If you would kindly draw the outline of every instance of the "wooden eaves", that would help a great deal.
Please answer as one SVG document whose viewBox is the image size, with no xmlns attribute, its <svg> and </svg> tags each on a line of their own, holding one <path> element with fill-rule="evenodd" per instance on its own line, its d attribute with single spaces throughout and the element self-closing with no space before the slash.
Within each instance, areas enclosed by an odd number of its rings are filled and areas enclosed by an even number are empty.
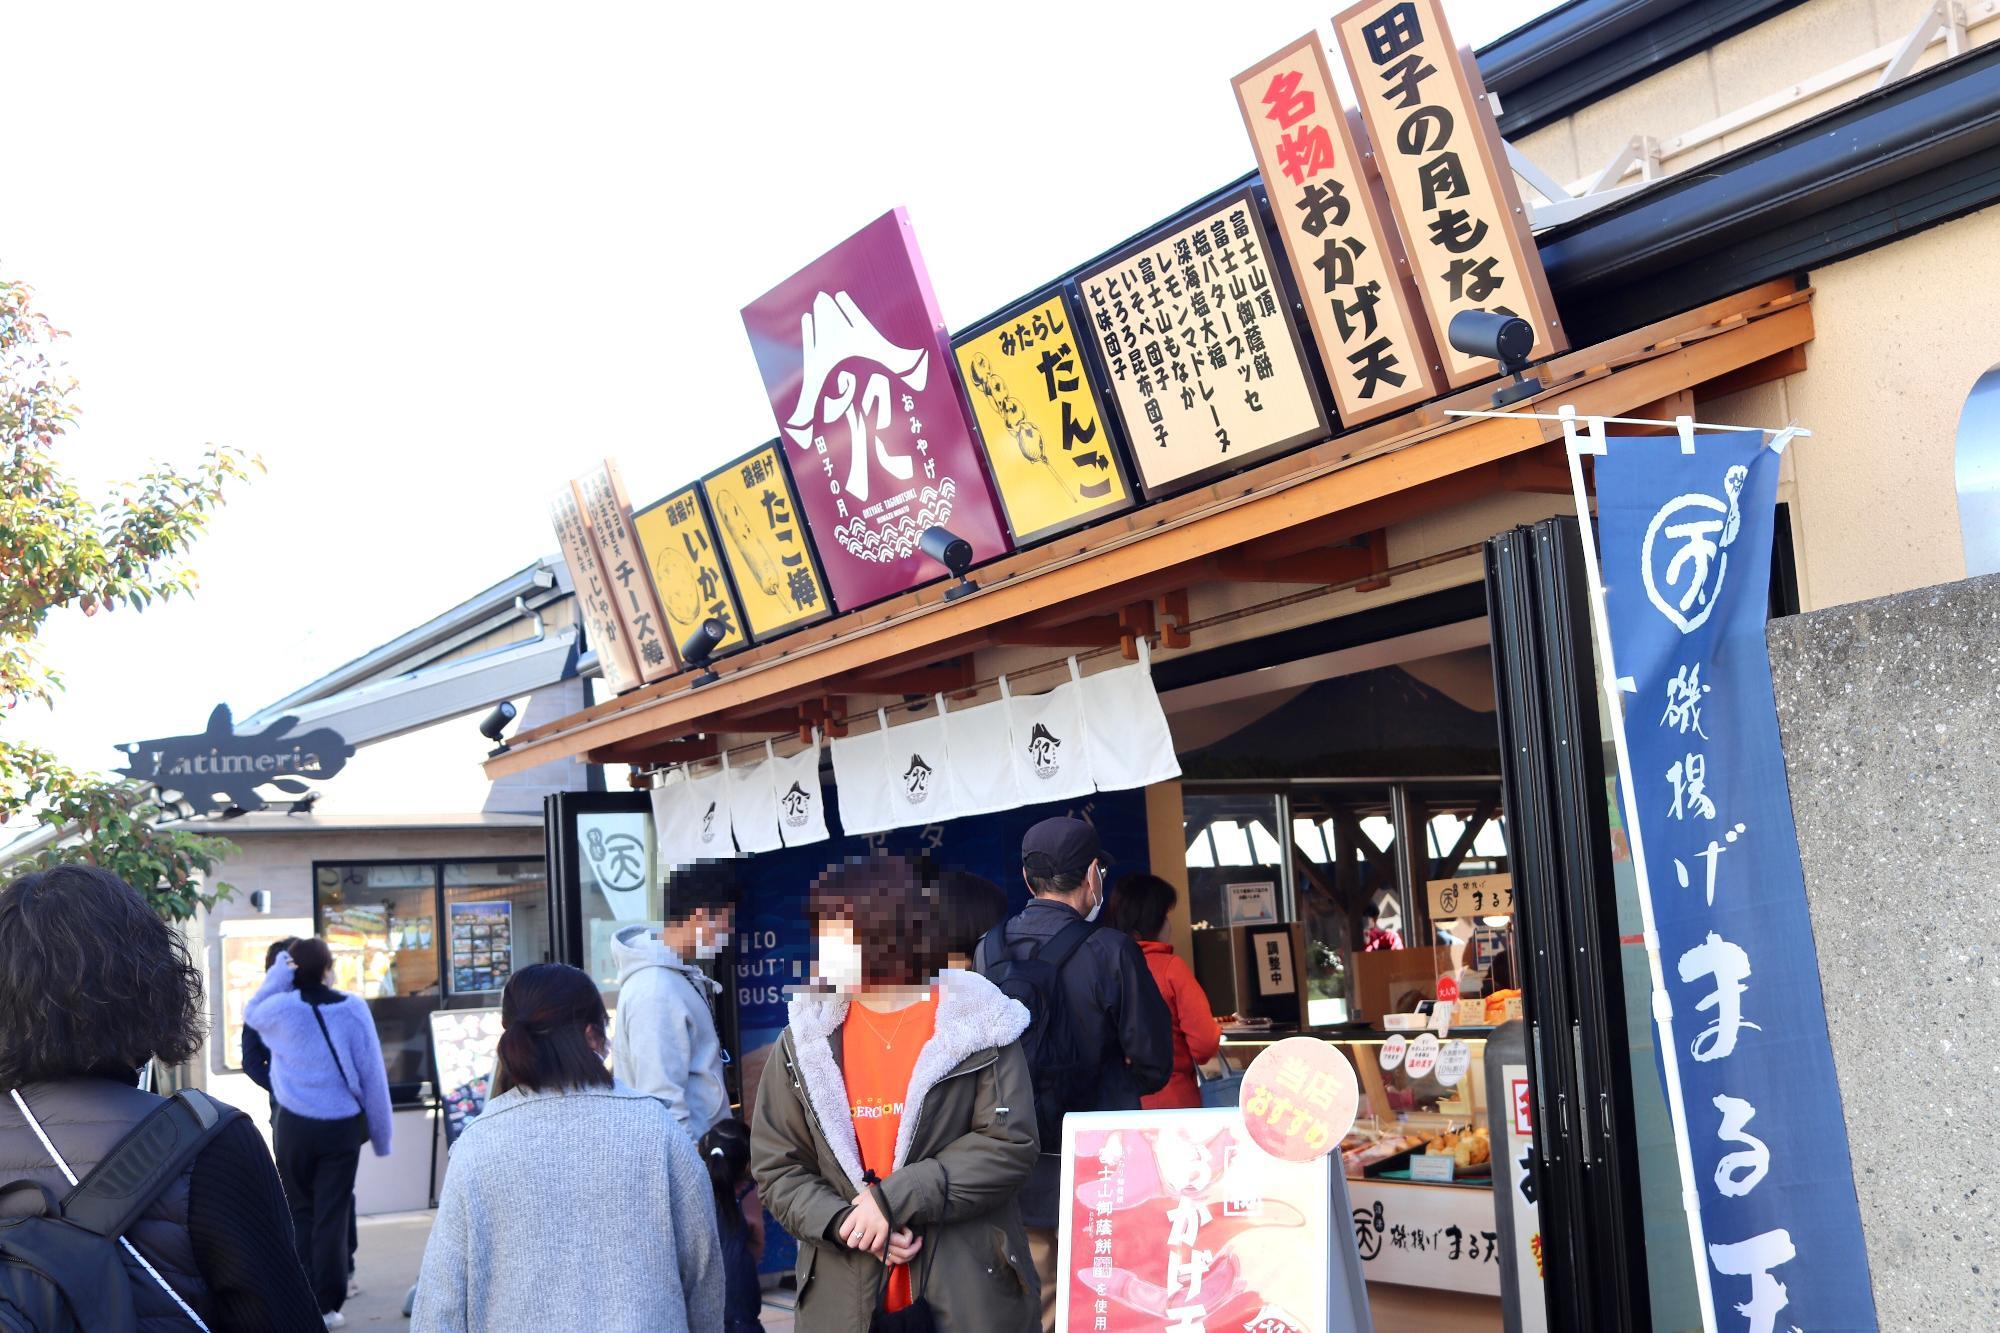
<svg viewBox="0 0 2000 1333">
<path fill-rule="evenodd" d="M 1380 534 L 1393 524 L 1500 491 L 1569 491 L 1558 431 L 1551 423 L 1510 419 L 1446 419 L 1446 408 L 1487 406 L 1491 383 L 1466 389 L 1228 478 L 979 568 L 976 593 L 946 602 L 943 580 L 720 661 L 720 680 L 695 688 L 684 673 L 523 733 L 484 767 L 495 778 L 578 754 L 593 762 L 650 763 L 712 755 L 717 735 L 792 732 L 836 717 L 846 696 L 922 694 L 971 685 L 970 653 L 1003 644 L 1098 645 L 1158 634 L 1171 645 L 1186 614 L 1185 588 L 1218 580 L 1314 583 L 1348 579 L 1382 562 Z M 1549 387 L 1531 403 L 1541 411 L 1567 402 L 1583 415 L 1633 415 L 1704 388 L 1711 397 L 1796 372 L 1813 333 L 1810 290 L 1780 279 L 1557 358 L 1536 371 Z"/>
</svg>

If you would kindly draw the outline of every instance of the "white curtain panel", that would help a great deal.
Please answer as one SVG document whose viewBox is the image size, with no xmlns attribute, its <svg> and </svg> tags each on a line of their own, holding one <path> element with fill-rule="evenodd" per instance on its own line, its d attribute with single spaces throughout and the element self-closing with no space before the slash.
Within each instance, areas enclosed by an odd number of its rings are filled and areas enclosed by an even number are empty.
<svg viewBox="0 0 2000 1333">
<path fill-rule="evenodd" d="M 1135 788 L 1178 777 L 1181 773 L 1167 719 L 1150 675 L 1150 652 L 1146 639 L 1140 637 L 1138 662 L 1084 678 L 1081 685 L 1090 767 L 1097 789 L 1107 791 Z"/>
<path fill-rule="evenodd" d="M 777 850 L 783 846 L 772 767 L 768 760 L 770 745 L 766 742 L 767 760 L 755 760 L 728 769 L 730 824 L 737 847 L 746 855 Z"/>
<path fill-rule="evenodd" d="M 668 771 L 662 784 L 650 790 L 660 865 L 669 869 L 690 865 L 702 855 L 699 837 L 699 814 L 685 767 Z"/>
<path fill-rule="evenodd" d="M 820 738 L 816 729 L 809 747 L 789 757 L 770 757 L 768 764 L 771 773 L 777 817 L 784 846 L 795 847 L 827 840 L 829 836 L 825 820 L 824 798 L 820 778 Z"/>
<path fill-rule="evenodd" d="M 830 741 L 841 825 L 848 836 L 880 832 L 897 826 L 899 814 L 888 780 L 887 720 L 885 711 L 878 711 L 879 730 L 862 735 L 834 738 Z"/>
<path fill-rule="evenodd" d="M 713 861 L 736 858 L 737 854 L 731 832 L 730 805 L 730 775 L 721 767 L 692 779 L 687 785 L 687 799 L 692 808 L 694 846 L 698 860 Z"/>
<path fill-rule="evenodd" d="M 1015 696 L 1003 677 L 1001 687 L 1010 722 L 1010 761 L 1023 805 L 1070 799 L 1094 792 L 1081 689 L 1081 674 L 1074 656 L 1067 661 L 1071 679 L 1043 695 Z"/>
<path fill-rule="evenodd" d="M 936 714 L 892 726 L 883 733 L 887 783 L 896 827 L 929 825 L 956 817 L 949 776 L 954 763 L 950 760 L 943 697 L 936 698 Z"/>
<path fill-rule="evenodd" d="M 990 703 L 947 713 L 944 721 L 950 765 L 949 797 L 956 817 L 966 817 L 1016 808 L 1023 804 L 1012 763 L 1007 759 L 1011 749 L 1008 706 L 1003 698 Z"/>
</svg>

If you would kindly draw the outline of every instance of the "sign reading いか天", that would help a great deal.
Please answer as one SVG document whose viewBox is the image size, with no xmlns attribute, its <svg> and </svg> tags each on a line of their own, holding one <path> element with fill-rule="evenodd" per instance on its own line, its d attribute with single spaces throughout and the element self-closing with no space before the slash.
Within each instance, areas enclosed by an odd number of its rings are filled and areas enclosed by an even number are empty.
<svg viewBox="0 0 2000 1333">
<path fill-rule="evenodd" d="M 724 566 L 721 545 L 696 487 L 690 485 L 646 507 L 634 517 L 634 527 L 675 644 L 685 643 L 702 620 L 713 618 L 724 626 L 725 635 L 714 651 L 718 656 L 745 646 L 744 618 Z"/>
<path fill-rule="evenodd" d="M 742 315 L 799 490 L 808 528 L 837 605 L 851 610 L 944 576 L 945 571 L 918 550 L 922 532 L 939 525 L 971 544 L 976 561 L 990 560 L 1011 549 L 953 375 L 950 341 L 904 210 L 896 209 L 875 220 L 743 309 Z"/>
<path fill-rule="evenodd" d="M 119 747 L 129 756 L 121 774 L 178 795 L 202 813 L 261 810 L 269 804 L 257 790 L 267 786 L 294 797 L 309 792 L 308 780 L 325 780 L 340 772 L 355 750 L 340 734 L 326 727 L 295 733 L 297 717 L 281 717 L 253 735 L 237 735 L 229 706 L 220 703 L 211 713 L 203 733 L 130 742 Z"/>
<path fill-rule="evenodd" d="M 834 611 L 819 568 L 801 523 L 798 500 L 785 467 L 781 441 L 771 441 L 704 477 L 700 486 L 716 519 L 724 560 L 732 572 L 751 637 L 759 642 L 780 633 L 824 619 Z"/>
</svg>

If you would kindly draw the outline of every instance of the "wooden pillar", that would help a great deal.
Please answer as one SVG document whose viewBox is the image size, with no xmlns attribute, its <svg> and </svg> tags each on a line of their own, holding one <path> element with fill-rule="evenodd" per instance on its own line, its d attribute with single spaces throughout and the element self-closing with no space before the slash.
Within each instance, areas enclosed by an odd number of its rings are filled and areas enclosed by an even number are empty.
<svg viewBox="0 0 2000 1333">
<path fill-rule="evenodd" d="M 1191 965 L 1193 961 L 1182 791 L 1178 779 L 1149 785 L 1145 790 L 1145 807 L 1148 829 L 1148 847 L 1151 872 L 1175 886 L 1179 900 L 1168 919 L 1168 939 L 1177 954 Z"/>
</svg>

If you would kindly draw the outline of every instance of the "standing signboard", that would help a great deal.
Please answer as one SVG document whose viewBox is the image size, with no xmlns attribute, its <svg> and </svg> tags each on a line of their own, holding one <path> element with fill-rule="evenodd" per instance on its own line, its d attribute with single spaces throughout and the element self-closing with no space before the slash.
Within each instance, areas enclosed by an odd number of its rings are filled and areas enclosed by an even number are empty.
<svg viewBox="0 0 2000 1333">
<path fill-rule="evenodd" d="M 589 530 L 621 624 L 626 632 L 640 676 L 649 683 L 672 674 L 677 666 L 675 651 L 662 632 L 662 614 L 632 522 L 630 504 L 615 464 L 609 460 L 575 482 Z"/>
<path fill-rule="evenodd" d="M 1418 297 L 1403 270 L 1400 238 L 1385 225 L 1375 183 L 1369 179 L 1317 35 L 1309 34 L 1235 78 L 1233 85 L 1272 205 L 1274 225 L 1287 252 L 1343 426 L 1351 427 L 1437 396 L 1436 359 Z"/>
<path fill-rule="evenodd" d="M 1255 193 L 1247 188 L 1176 221 L 1133 244 L 1078 280 L 1077 287 L 1091 323 L 1105 383 L 1130 445 L 1141 488 L 1149 498 L 1181 490 L 1330 433 L 1326 410 L 1309 371 L 1290 303 L 1264 230 Z"/>
<path fill-rule="evenodd" d="M 1873 1326 L 1871 1286 L 1783 760 L 1764 633 L 1780 454 L 1759 430 L 1683 437 L 1615 437 L 1599 442 L 1595 470 L 1601 567 L 1593 569 L 1600 659 L 1615 729 L 1626 823 L 1648 936 L 1659 941 L 1652 961 L 1666 1096 L 1674 1117 L 1685 1190 L 1698 1202 L 1688 1218 L 1708 1327 L 1751 1330 Z M 1586 445 L 1572 445 L 1573 468 Z"/>
<path fill-rule="evenodd" d="M 436 1088 L 443 1108 L 446 1147 L 454 1146 L 468 1122 L 482 1111 L 490 1096 L 493 1076 L 497 1065 L 497 1049 L 503 1030 L 500 1008 L 466 1010 L 433 1010 L 429 1016 Z"/>
<path fill-rule="evenodd" d="M 726 632 L 712 655 L 721 656 L 747 645 L 744 616 L 726 568 L 716 529 L 696 487 L 691 485 L 663 497 L 634 516 L 634 526 L 674 644 L 684 644 L 704 619 L 714 618 Z"/>
<path fill-rule="evenodd" d="M 1498 373 L 1496 362 L 1451 348 L 1447 332 L 1453 314 L 1470 309 L 1503 310 L 1530 321 L 1536 333 L 1532 359 L 1549 357 L 1568 347 L 1476 62 L 1453 43 L 1440 0 L 1365 0 L 1334 18 L 1335 31 L 1444 366 L 1445 381 L 1451 388 Z"/>
<path fill-rule="evenodd" d="M 1088 328 L 1061 291 L 1040 295 L 964 334 L 953 347 L 991 474 L 1015 542 L 1021 545 L 1085 525 L 1132 507 L 1134 500 L 1121 457 L 1087 369 L 1084 352 Z"/>
<path fill-rule="evenodd" d="M 852 610 L 942 577 L 946 572 L 918 550 L 923 530 L 941 525 L 972 545 L 976 562 L 990 560 L 1011 549 L 953 373 L 950 341 L 904 209 L 886 213 L 743 309 L 742 314 L 799 490 L 807 525 L 837 605 Z"/>
<path fill-rule="evenodd" d="M 631 645 L 621 623 L 586 523 L 579 489 L 572 483 L 553 499 L 550 506 L 551 519 L 576 592 L 591 649 L 596 653 L 604 683 L 612 694 L 624 693 L 641 683 Z"/>
<path fill-rule="evenodd" d="M 733 576 L 751 638 L 757 641 L 828 618 L 834 611 L 816 557 L 802 527 L 797 494 L 784 462 L 782 441 L 771 441 L 711 473 L 700 484 L 719 531 L 723 558 Z"/>
</svg>

